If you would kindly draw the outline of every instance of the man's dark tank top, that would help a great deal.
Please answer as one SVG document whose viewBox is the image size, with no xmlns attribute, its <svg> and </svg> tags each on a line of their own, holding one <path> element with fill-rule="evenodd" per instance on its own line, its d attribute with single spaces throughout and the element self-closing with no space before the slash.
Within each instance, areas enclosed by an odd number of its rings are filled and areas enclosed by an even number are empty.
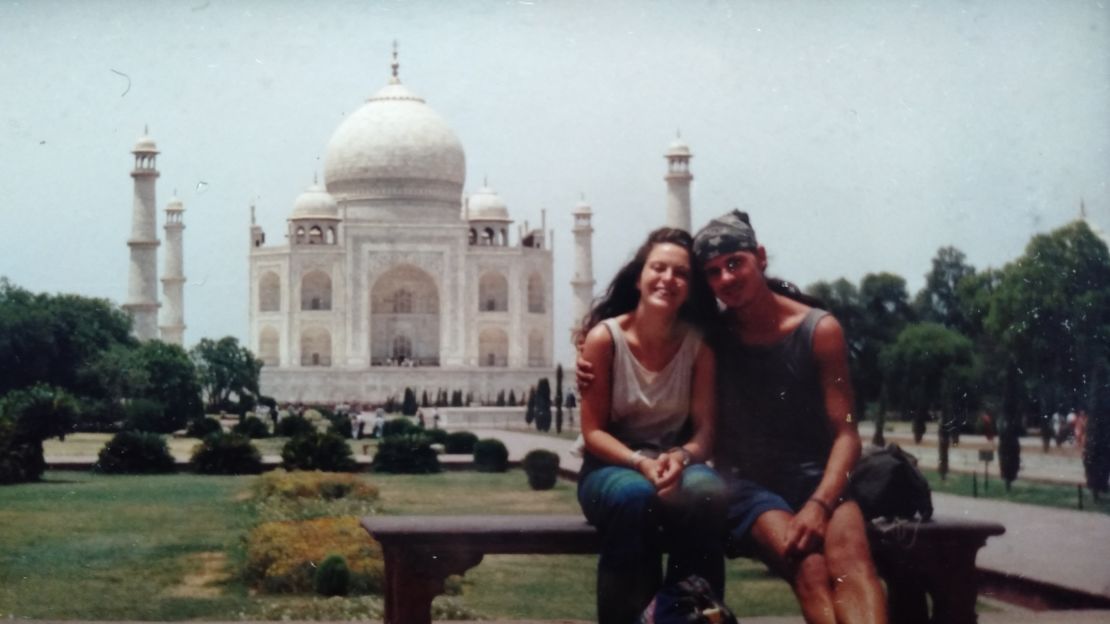
<svg viewBox="0 0 1110 624">
<path fill-rule="evenodd" d="M 715 460 L 717 468 L 724 474 L 753 480 L 768 486 L 792 477 L 806 465 L 824 467 L 832 445 L 823 397 L 813 356 L 813 336 L 817 322 L 828 312 L 812 308 L 794 331 L 775 344 L 766 346 L 744 346 L 732 332 L 723 331 L 714 343 L 717 362 L 718 422 Z"/>
</svg>

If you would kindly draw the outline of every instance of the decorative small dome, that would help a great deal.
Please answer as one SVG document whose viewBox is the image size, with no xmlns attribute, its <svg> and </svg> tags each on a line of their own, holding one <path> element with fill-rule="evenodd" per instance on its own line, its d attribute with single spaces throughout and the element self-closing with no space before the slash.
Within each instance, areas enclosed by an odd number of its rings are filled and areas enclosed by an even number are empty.
<svg viewBox="0 0 1110 624">
<path fill-rule="evenodd" d="M 177 197 L 176 192 L 169 201 L 166 208 L 167 211 L 176 212 L 180 212 L 184 211 L 183 203 L 181 199 Z"/>
<path fill-rule="evenodd" d="M 338 219 L 338 206 L 336 200 L 322 188 L 314 183 L 298 196 L 294 204 L 292 219 L 304 219 L 308 218 L 327 219 Z"/>
<path fill-rule="evenodd" d="M 339 199 L 417 197 L 445 201 L 457 206 L 465 179 L 465 155 L 458 137 L 442 118 L 418 96 L 395 79 L 375 94 L 361 107 L 344 120 L 332 135 L 326 150 L 325 180 L 327 189 Z"/>
<path fill-rule="evenodd" d="M 511 221 L 508 211 L 506 202 L 491 187 L 484 186 L 469 196 L 467 206 L 467 215 L 469 220 L 502 221 Z"/>
<path fill-rule="evenodd" d="M 144 133 L 137 141 L 132 151 L 134 153 L 158 153 L 155 141 L 148 135 L 144 128 Z"/>
<path fill-rule="evenodd" d="M 576 205 L 573 214 L 578 215 L 588 215 L 592 213 L 591 207 L 583 197 Z"/>
<path fill-rule="evenodd" d="M 668 157 L 691 157 L 691 152 L 689 146 L 678 136 L 674 141 L 672 141 L 665 155 Z"/>
</svg>

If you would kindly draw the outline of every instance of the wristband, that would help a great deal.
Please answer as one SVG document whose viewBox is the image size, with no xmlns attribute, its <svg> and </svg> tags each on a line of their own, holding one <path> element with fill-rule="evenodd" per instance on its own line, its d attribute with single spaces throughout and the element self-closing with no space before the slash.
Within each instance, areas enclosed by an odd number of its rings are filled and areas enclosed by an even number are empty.
<svg viewBox="0 0 1110 624">
<path fill-rule="evenodd" d="M 808 499 L 809 502 L 813 502 L 817 504 L 825 511 L 828 518 L 831 518 L 833 511 L 833 507 L 826 502 L 816 497 L 812 497 Z"/>
<path fill-rule="evenodd" d="M 638 450 L 631 452 L 629 457 L 629 461 L 630 465 L 633 469 L 638 469 L 639 464 L 646 459 L 646 456 Z"/>
</svg>

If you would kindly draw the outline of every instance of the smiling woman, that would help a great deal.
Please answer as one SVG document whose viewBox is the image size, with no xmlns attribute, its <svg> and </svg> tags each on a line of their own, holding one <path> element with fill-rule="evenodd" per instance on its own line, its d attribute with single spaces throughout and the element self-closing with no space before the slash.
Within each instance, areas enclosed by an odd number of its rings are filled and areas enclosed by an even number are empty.
<svg viewBox="0 0 1110 624">
<path fill-rule="evenodd" d="M 690 323 L 710 302 L 699 275 L 692 268 L 692 238 L 683 230 L 663 228 L 652 232 L 631 261 L 624 266 L 586 321 L 583 357 L 596 365 L 596 381 L 582 391 L 581 427 L 586 448 L 578 489 L 579 501 L 588 521 L 602 532 L 602 546 L 598 566 L 598 620 L 602 623 L 633 621 L 664 583 L 671 586 L 694 574 L 706 578 L 719 599 L 723 593 L 723 483 L 713 470 L 701 464 L 712 450 L 714 363 L 712 352 L 703 345 L 699 329 Z M 664 544 L 671 553 L 664 578 L 659 567 Z M 663 541 L 654 538 L 662 531 Z"/>
</svg>

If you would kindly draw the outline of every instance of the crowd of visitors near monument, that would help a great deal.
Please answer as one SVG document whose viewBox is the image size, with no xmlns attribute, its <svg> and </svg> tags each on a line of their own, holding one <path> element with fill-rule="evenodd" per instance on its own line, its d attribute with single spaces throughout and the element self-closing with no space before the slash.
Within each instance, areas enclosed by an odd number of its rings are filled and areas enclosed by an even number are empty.
<svg viewBox="0 0 1110 624">
<path fill-rule="evenodd" d="M 793 587 L 807 623 L 886 622 L 884 593 L 871 558 L 861 508 L 847 496 L 848 477 L 861 454 L 844 334 L 838 321 L 788 283 L 767 276 L 767 251 L 758 242 L 747 214 L 735 210 L 713 220 L 695 235 L 665 227 L 652 233 L 581 322 L 578 373 L 585 454 L 577 493 L 586 518 L 600 530 L 602 541 L 597 580 L 598 617 L 602 624 L 668 620 L 673 587 L 693 574 L 721 601 L 725 555 L 757 556 Z"/>
</svg>

